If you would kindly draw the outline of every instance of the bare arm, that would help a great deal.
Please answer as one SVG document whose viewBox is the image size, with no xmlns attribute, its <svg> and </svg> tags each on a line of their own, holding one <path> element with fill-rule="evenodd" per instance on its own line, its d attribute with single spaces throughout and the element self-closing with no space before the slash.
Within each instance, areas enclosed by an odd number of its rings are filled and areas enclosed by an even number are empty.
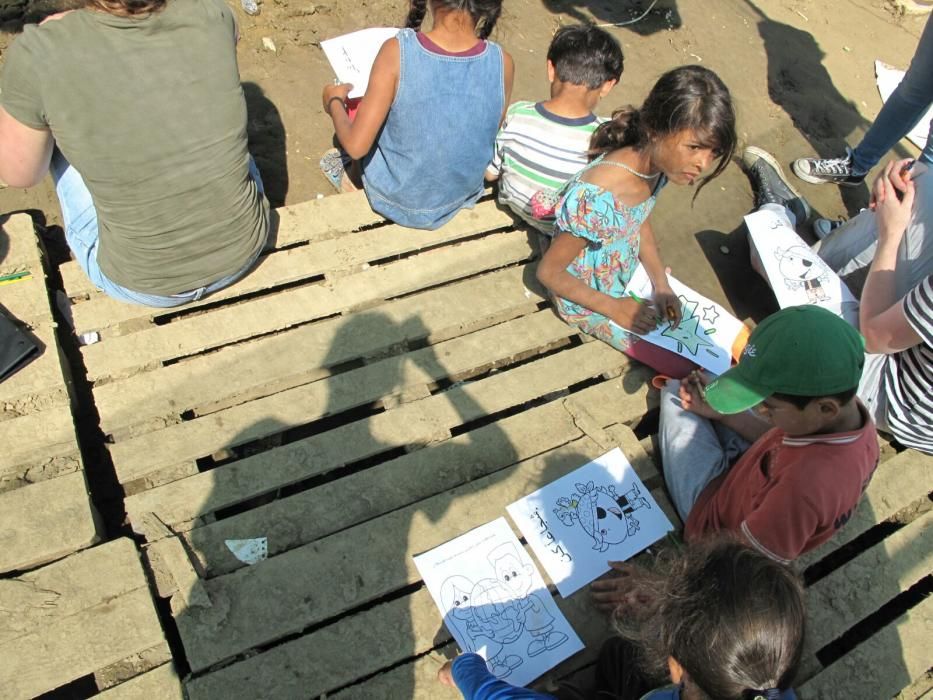
<svg viewBox="0 0 933 700">
<path fill-rule="evenodd" d="M 895 272 L 898 249 L 909 222 L 915 193 L 913 182 L 900 174 L 904 161 L 889 163 L 874 184 L 873 193 L 878 231 L 878 246 L 864 286 L 859 312 L 860 329 L 866 341 L 866 352 L 887 354 L 900 351 L 921 343 L 922 339 L 906 318 L 901 300 L 896 298 Z M 904 192 L 902 200 L 897 197 L 896 190 Z"/>
<path fill-rule="evenodd" d="M 22 124 L 0 107 L 0 180 L 12 187 L 21 188 L 31 187 L 41 182 L 49 167 L 54 141 L 51 131 L 35 129 Z"/>
<path fill-rule="evenodd" d="M 361 102 L 354 121 L 350 121 L 344 103 L 352 85 L 347 84 L 335 85 L 326 85 L 323 90 L 323 98 L 324 110 L 332 119 L 337 138 L 344 149 L 352 158 L 359 159 L 369 153 L 386 118 L 396 93 L 400 69 L 400 51 L 397 39 L 392 38 L 386 41 L 378 53 L 373 65 L 366 93 Z"/>
<path fill-rule="evenodd" d="M 603 293 L 593 288 L 567 271 L 567 267 L 580 253 L 587 243 L 584 239 L 565 232 L 560 232 L 553 240 L 538 266 L 537 279 L 554 294 L 609 318 L 624 328 L 634 330 L 639 333 L 647 333 L 655 327 L 656 320 L 654 308 L 630 298 L 619 299 Z"/>
<path fill-rule="evenodd" d="M 500 121 L 500 126 L 504 122 L 507 111 L 511 101 L 511 96 L 514 80 L 514 62 L 510 54 L 503 50 L 502 52 L 503 56 L 504 90 L 504 102 L 502 114 Z"/>
<path fill-rule="evenodd" d="M 650 219 L 646 219 L 642 224 L 639 230 L 640 241 L 639 252 L 639 258 L 652 282 L 654 290 L 654 302 L 659 312 L 672 322 L 675 327 L 681 322 L 681 305 L 679 300 L 673 292 L 668 281 L 667 272 L 660 258 L 652 228 L 650 224 Z"/>
</svg>

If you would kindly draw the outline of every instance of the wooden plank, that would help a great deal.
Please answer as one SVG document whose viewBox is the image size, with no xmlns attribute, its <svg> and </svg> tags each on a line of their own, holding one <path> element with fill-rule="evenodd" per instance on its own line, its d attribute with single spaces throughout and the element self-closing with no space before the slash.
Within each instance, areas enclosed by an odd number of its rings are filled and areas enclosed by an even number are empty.
<svg viewBox="0 0 933 700">
<path fill-rule="evenodd" d="M 181 682 L 171 662 L 170 662 L 105 691 L 95 696 L 101 700 L 185 700 Z M 230 697 L 236 697 L 235 693 Z"/>
<path fill-rule="evenodd" d="M 933 512 L 928 512 L 859 555 L 808 589 L 808 621 L 807 656 L 812 656 L 818 650 L 841 635 L 856 622 L 866 617 L 899 594 L 933 572 Z M 811 677 L 819 668 L 810 657 L 802 666 L 799 678 L 804 679 Z"/>
<path fill-rule="evenodd" d="M 275 288 L 321 275 L 358 268 L 366 264 L 464 238 L 487 231 L 511 226 L 515 221 L 491 201 L 479 205 L 473 210 L 463 210 L 450 223 L 435 231 L 416 230 L 396 225 L 391 225 L 349 235 L 312 242 L 308 245 L 269 253 L 260 260 L 255 269 L 235 284 L 194 303 L 185 305 L 184 311 L 220 301 Z M 80 334 L 110 328 L 134 320 L 151 320 L 161 316 L 179 314 L 179 309 L 156 309 L 124 303 L 101 294 L 88 301 L 75 304 L 72 308 L 76 332 Z"/>
<path fill-rule="evenodd" d="M 229 409 L 118 442 L 108 448 L 122 480 L 127 463 L 137 473 L 210 454 L 222 448 L 229 448 L 354 408 L 372 403 L 391 395 L 400 394 L 413 387 L 430 383 L 502 361 L 525 352 L 548 346 L 573 334 L 574 330 L 548 310 L 412 352 L 384 359 L 360 368 L 233 407 Z M 360 323 L 355 319 L 346 323 Z"/>
<path fill-rule="evenodd" d="M 604 448 L 585 438 L 384 516 L 249 567 L 205 582 L 213 607 L 189 607 L 175 618 L 192 668 L 197 671 L 256 646 L 262 645 L 367 603 L 421 579 L 410 558 L 502 514 L 506 505 L 532 490 L 567 473 L 604 452 Z"/>
<path fill-rule="evenodd" d="M 933 461 L 931 457 L 914 450 L 907 450 L 879 465 L 855 513 L 832 539 L 797 560 L 796 565 L 798 569 L 803 570 L 890 517 L 916 500 L 925 498 L 933 489 Z"/>
<path fill-rule="evenodd" d="M 802 700 L 847 700 L 851 698 L 890 698 L 925 674 L 930 666 L 930 641 L 933 637 L 933 598 L 926 597 L 914 607 L 797 689 Z"/>
<path fill-rule="evenodd" d="M 361 192 L 329 196 L 319 200 L 312 200 L 274 210 L 273 217 L 274 244 L 277 249 L 307 241 L 323 240 L 381 222 L 383 218 L 369 207 L 365 194 Z M 70 297 L 99 294 L 76 262 L 69 262 L 60 266 L 64 288 Z"/>
<path fill-rule="evenodd" d="M 208 578 L 229 573 L 245 566 L 225 547 L 224 540 L 268 537 L 270 557 L 484 476 L 583 436 L 572 417 L 560 402 L 552 402 L 390 461 L 368 470 L 206 525 L 181 535 L 186 550 L 198 559 Z M 594 397 L 601 396 L 618 409 L 617 419 L 634 418 L 640 401 L 632 395 L 618 402 L 619 395 L 611 381 L 586 390 Z M 653 464 L 636 446 L 623 442 L 623 449 L 632 456 L 633 466 L 643 480 L 658 476 Z M 315 512 L 315 518 L 295 517 L 304 512 Z M 623 431 L 621 437 L 624 441 L 632 433 Z M 160 550 L 159 543 L 149 549 Z M 165 546 L 175 543 L 174 537 Z M 380 494 L 377 500 L 370 494 Z"/>
<path fill-rule="evenodd" d="M 94 387 L 94 395 L 105 434 L 146 419 L 178 415 L 189 410 L 197 414 L 209 413 L 218 406 L 233 405 L 328 375 L 328 368 L 359 358 L 374 357 L 402 344 L 429 339 L 439 341 L 533 311 L 541 298 L 526 291 L 521 281 L 528 268 L 510 268 L 386 303 L 372 314 L 356 314 L 352 321 L 338 318 L 296 328 L 229 347 L 213 353 Z M 147 397 L 141 405 L 139 396 Z"/>
<path fill-rule="evenodd" d="M 0 581 L 6 613 L 0 645 L 0 684 L 7 697 L 22 698 L 35 696 L 165 641 L 134 544 L 123 538 L 16 578 Z"/>
<path fill-rule="evenodd" d="M 242 340 L 258 334 L 271 332 L 441 283 L 458 279 L 526 260 L 532 255 L 525 232 L 519 231 L 491 235 L 483 238 L 425 253 L 333 280 L 255 299 L 239 304 L 220 308 L 203 315 L 183 318 L 176 322 L 87 346 L 82 350 L 89 377 L 95 379 Z"/>
<path fill-rule="evenodd" d="M 44 410 L 56 405 L 67 403 L 70 399 L 60 357 L 60 350 L 55 333 L 55 328 L 50 325 L 43 325 L 31 330 L 32 335 L 41 345 L 40 354 L 27 365 L 0 383 L 0 406 L 3 420 Z"/>
<path fill-rule="evenodd" d="M 0 422 L 0 444 L 4 444 L 4 450 L 0 454 L 0 473 L 6 473 L 21 465 L 50 458 L 77 454 L 78 450 L 74 424 L 69 404 L 65 404 L 37 413 L 32 413 Z"/>
<path fill-rule="evenodd" d="M 0 274 L 4 275 L 27 270 L 41 272 L 42 253 L 38 245 L 38 241 L 32 219 L 28 214 L 21 213 L 0 216 L 0 227 L 7 240 L 6 249 L 0 261 Z M 40 273 L 39 277 L 45 276 Z"/>
<path fill-rule="evenodd" d="M 500 373 L 344 426 L 222 466 L 150 492 L 143 492 L 127 499 L 125 504 L 131 520 L 152 511 L 169 524 L 193 519 L 190 514 L 213 510 L 243 498 L 245 494 L 259 495 L 399 446 L 425 444 L 445 436 L 450 428 L 525 402 L 614 368 L 627 366 L 630 362 L 623 354 L 602 343 L 588 343 L 576 348 Z"/>
<path fill-rule="evenodd" d="M 37 566 L 94 544 L 98 541 L 95 513 L 88 494 L 83 471 L 76 472 L 0 494 L 0 573 Z"/>
</svg>

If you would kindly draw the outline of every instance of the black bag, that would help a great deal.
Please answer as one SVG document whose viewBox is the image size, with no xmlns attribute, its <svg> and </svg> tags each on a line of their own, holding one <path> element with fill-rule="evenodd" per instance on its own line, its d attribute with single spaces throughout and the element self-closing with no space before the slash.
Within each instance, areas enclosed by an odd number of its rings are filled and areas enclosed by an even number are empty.
<svg viewBox="0 0 933 700">
<path fill-rule="evenodd" d="M 38 354 L 40 349 L 37 343 L 33 341 L 27 333 L 14 324 L 4 312 L 0 312 L 0 382 L 5 379 L 27 364 L 29 360 Z"/>
</svg>

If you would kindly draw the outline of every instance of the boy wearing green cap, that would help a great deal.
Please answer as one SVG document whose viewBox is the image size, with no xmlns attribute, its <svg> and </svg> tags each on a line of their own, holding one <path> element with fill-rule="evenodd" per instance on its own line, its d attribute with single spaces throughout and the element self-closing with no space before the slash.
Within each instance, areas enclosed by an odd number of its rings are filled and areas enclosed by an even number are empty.
<svg viewBox="0 0 933 700">
<path fill-rule="evenodd" d="M 738 533 L 768 556 L 787 563 L 828 539 L 850 518 L 879 461 L 879 448 L 872 418 L 855 396 L 864 363 L 864 341 L 853 327 L 832 313 L 817 306 L 788 307 L 767 318 L 753 332 L 738 364 L 712 382 L 696 372 L 679 383 L 671 382 L 662 390 L 659 439 L 665 479 L 674 503 L 685 523 L 685 537 L 690 540 L 721 529 Z"/>
</svg>

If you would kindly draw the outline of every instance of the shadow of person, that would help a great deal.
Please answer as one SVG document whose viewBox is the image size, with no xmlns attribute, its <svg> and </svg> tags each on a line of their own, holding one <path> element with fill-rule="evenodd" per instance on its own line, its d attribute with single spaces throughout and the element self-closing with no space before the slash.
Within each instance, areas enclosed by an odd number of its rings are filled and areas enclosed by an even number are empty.
<svg viewBox="0 0 933 700">
<path fill-rule="evenodd" d="M 783 108 L 797 129 L 809 143 L 816 155 L 823 158 L 839 157 L 845 153 L 846 139 L 858 139 L 871 124 L 859 112 L 855 103 L 839 92 L 823 62 L 826 55 L 812 34 L 773 20 L 750 0 L 745 1 L 760 18 L 757 26 L 767 55 L 768 93 L 773 102 Z M 857 187 L 840 187 L 840 193 L 848 213 L 851 217 L 868 204 L 869 196 L 868 185 L 864 184 Z"/>
<path fill-rule="evenodd" d="M 286 132 L 279 112 L 273 102 L 268 99 L 260 86 L 252 82 L 243 82 L 242 86 L 247 106 L 248 119 L 247 126 L 249 149 L 260 171 L 268 200 L 272 207 L 283 207 L 288 192 L 289 182 L 287 163 Z"/>
<path fill-rule="evenodd" d="M 322 365 L 332 374 L 320 380 L 322 403 L 308 399 L 306 424 L 286 426 L 271 418 L 243 427 L 250 440 L 232 439 L 229 457 L 215 468 L 222 471 L 238 464 L 268 473 L 282 472 L 278 488 L 259 488 L 223 508 L 215 497 L 206 498 L 219 520 L 188 533 L 192 556 L 200 563 L 209 594 L 232 604 L 184 608 L 176 617 L 185 647 L 211 646 L 217 634 L 234 633 L 258 620 L 250 646 L 265 648 L 275 637 L 309 633 L 309 640 L 341 634 L 343 627 L 365 611 L 372 631 L 341 649 L 339 665 L 332 649 L 300 638 L 277 647 L 271 656 L 260 654 L 233 667 L 234 676 L 243 668 L 242 682 L 261 683 L 256 672 L 275 685 L 275 695 L 294 697 L 333 692 L 382 671 L 392 686 L 384 697 L 413 697 L 416 683 L 414 661 L 425 652 L 423 632 L 415 627 L 409 604 L 413 588 L 411 556 L 455 537 L 481 517 L 461 504 L 493 497 L 500 480 L 515 477 L 510 468 L 519 458 L 508 435 L 490 416 L 468 381 L 448 370 L 429 341 L 429 331 L 418 316 L 397 321 L 380 312 L 363 312 L 350 316 L 334 334 Z M 246 569 L 223 544 L 227 540 L 257 538 L 257 532 L 268 539 L 268 558 Z M 197 697 L 209 697 L 220 688 L 200 664 L 195 664 Z M 402 338 L 370 356 L 351 349 L 373 346 L 372 338 Z M 275 665 L 283 653 L 289 659 L 286 670 Z"/>
<path fill-rule="evenodd" d="M 649 36 L 657 32 L 681 28 L 682 22 L 676 0 L 587 0 L 541 0 L 544 6 L 550 13 L 567 15 L 579 22 L 594 22 L 627 29 L 643 36 Z"/>
</svg>

